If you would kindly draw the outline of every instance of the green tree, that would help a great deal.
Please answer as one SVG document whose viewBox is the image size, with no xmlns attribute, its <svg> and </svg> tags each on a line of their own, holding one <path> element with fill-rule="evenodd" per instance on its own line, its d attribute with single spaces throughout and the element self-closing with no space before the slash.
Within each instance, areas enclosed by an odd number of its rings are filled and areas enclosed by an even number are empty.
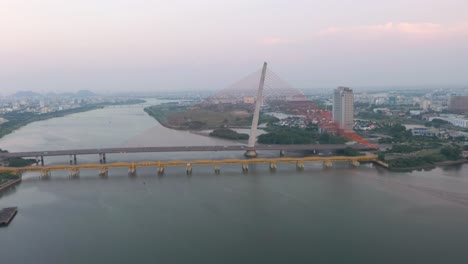
<svg viewBox="0 0 468 264">
<path fill-rule="evenodd" d="M 379 153 L 378 155 L 378 159 L 382 161 L 385 161 L 385 154 L 383 153 Z"/>
<path fill-rule="evenodd" d="M 454 160 L 456 160 L 460 158 L 461 157 L 462 149 L 457 145 L 450 145 L 452 146 L 447 146 L 443 147 L 440 151 L 440 154 L 444 155 L 447 159 Z"/>
</svg>

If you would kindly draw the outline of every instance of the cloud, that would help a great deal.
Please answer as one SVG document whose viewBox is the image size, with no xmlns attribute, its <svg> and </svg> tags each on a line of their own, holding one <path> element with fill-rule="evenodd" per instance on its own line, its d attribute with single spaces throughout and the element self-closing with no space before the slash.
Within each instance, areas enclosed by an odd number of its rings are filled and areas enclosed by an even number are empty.
<svg viewBox="0 0 468 264">
<path fill-rule="evenodd" d="M 468 33 L 468 23 L 462 23 L 454 25 L 445 25 L 434 23 L 417 23 L 399 22 L 401 23 L 387 22 L 389 23 L 368 25 L 356 26 L 337 27 L 333 26 L 324 29 L 316 33 L 320 36 L 347 34 L 367 35 L 372 34 L 395 34 L 417 36 L 436 36 L 452 34 L 464 34 Z"/>
<path fill-rule="evenodd" d="M 260 40 L 260 44 L 263 45 L 269 46 L 282 44 L 289 43 L 290 43 L 290 41 L 286 39 L 278 37 L 269 37 Z"/>
</svg>

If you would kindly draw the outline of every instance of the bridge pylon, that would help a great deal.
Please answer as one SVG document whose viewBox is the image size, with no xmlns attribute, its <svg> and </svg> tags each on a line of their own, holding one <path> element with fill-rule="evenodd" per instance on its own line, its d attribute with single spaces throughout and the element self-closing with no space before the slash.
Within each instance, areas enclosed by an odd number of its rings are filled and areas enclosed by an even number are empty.
<svg viewBox="0 0 468 264">
<path fill-rule="evenodd" d="M 264 62 L 262 70 L 262 73 L 260 78 L 259 87 L 257 91 L 257 95 L 256 100 L 252 123 L 248 143 L 248 147 L 252 149 L 247 150 L 244 155 L 247 157 L 254 157 L 258 156 L 254 148 L 256 143 L 257 131 L 260 112 L 261 104 L 262 106 L 263 96 L 263 92 L 266 74 L 267 68 L 267 64 L 268 63 Z"/>
</svg>

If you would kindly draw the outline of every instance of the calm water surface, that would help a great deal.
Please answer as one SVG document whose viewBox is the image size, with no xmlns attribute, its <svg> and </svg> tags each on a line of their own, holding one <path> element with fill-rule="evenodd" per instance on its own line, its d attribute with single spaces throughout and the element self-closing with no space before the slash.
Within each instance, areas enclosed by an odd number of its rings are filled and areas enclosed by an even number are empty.
<svg viewBox="0 0 468 264">
<path fill-rule="evenodd" d="M 37 174 L 25 174 L 23 182 L 0 197 L 0 207 L 18 206 L 20 211 L 10 226 L 0 229 L 0 263 L 460 263 L 468 263 L 468 165 L 451 167 L 424 172 L 394 173 L 364 165 L 357 169 L 351 169 L 345 164 L 337 164 L 333 169 L 323 170 L 320 164 L 308 164 L 303 172 L 297 172 L 293 165 L 280 165 L 276 173 L 270 173 L 265 165 L 252 166 L 247 175 L 241 173 L 239 166 L 224 166 L 220 175 L 215 175 L 210 167 L 195 167 L 192 176 L 186 176 L 183 168 L 169 168 L 164 176 L 156 176 L 156 169 L 139 169 L 137 177 L 128 177 L 125 170 L 111 170 L 108 178 L 98 177 L 96 171 L 82 171 L 79 179 L 70 179 L 65 172 L 54 172 L 48 180 L 40 179 Z M 141 108 L 123 107 L 97 110 L 30 124 L 0 140 L 0 147 L 11 151 L 122 146 L 212 145 L 232 145 L 232 142 L 166 129 L 144 113 Z M 156 154 L 108 155 L 108 161 L 223 158 L 242 157 L 242 152 L 226 153 L 164 153 Z M 97 155 L 78 156 L 80 163 L 98 161 Z M 46 158 L 48 164 L 68 161 L 68 157 Z M 278 153 L 261 153 L 265 156 L 274 156 Z"/>
</svg>

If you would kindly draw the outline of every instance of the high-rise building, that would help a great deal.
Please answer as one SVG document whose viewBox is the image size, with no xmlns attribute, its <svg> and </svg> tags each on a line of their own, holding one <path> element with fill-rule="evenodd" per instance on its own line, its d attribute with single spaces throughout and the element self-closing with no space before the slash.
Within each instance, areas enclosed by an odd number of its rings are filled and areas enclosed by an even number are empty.
<svg viewBox="0 0 468 264">
<path fill-rule="evenodd" d="M 334 90 L 333 101 L 333 120 L 337 122 L 340 126 L 340 128 L 348 129 L 352 129 L 354 124 L 354 97 L 353 90 L 349 88 L 345 87 L 339 87 Z"/>
<path fill-rule="evenodd" d="M 448 109 L 449 111 L 457 113 L 463 113 L 468 112 L 468 96 L 451 96 L 449 100 Z"/>
</svg>

